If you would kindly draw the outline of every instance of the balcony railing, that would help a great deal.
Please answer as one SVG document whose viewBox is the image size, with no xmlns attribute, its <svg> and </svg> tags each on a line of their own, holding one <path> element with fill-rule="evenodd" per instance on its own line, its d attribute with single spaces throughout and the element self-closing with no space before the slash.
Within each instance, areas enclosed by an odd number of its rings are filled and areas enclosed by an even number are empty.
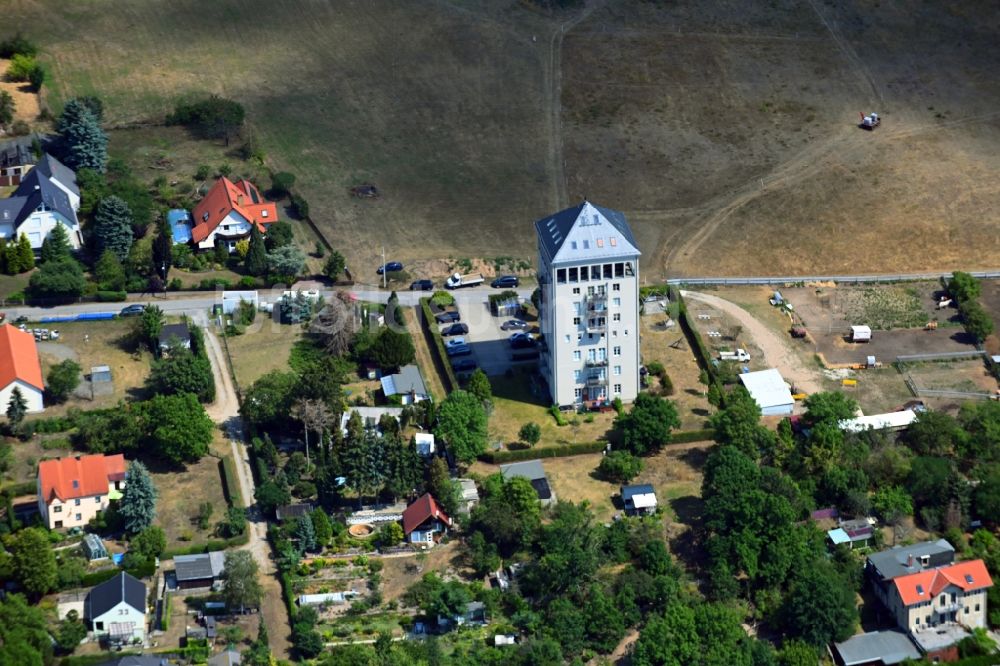
<svg viewBox="0 0 1000 666">
<path fill-rule="evenodd" d="M 586 332 L 589 334 L 597 334 L 606 332 L 607 327 L 606 323 L 588 323 L 586 327 Z"/>
<path fill-rule="evenodd" d="M 584 364 L 588 367 L 605 367 L 608 363 L 606 359 L 587 359 Z"/>
<path fill-rule="evenodd" d="M 607 376 L 591 376 L 587 377 L 585 382 L 586 386 L 607 386 Z"/>
</svg>

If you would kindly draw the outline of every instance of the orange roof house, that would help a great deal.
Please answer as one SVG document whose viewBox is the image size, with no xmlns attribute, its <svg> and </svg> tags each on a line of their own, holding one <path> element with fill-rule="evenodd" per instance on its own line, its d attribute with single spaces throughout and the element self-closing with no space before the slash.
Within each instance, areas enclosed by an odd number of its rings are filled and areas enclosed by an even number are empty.
<svg viewBox="0 0 1000 666">
<path fill-rule="evenodd" d="M 0 325 L 0 410 L 6 411 L 13 389 L 17 386 L 27 403 L 27 412 L 38 412 L 43 410 L 42 395 L 44 391 L 42 372 L 34 336 L 9 324 Z"/>
<path fill-rule="evenodd" d="M 192 216 L 192 240 L 201 246 L 206 246 L 206 241 L 213 240 L 208 245 L 214 244 L 214 235 L 218 234 L 228 239 L 242 237 L 249 233 L 251 224 L 256 224 L 260 233 L 266 233 L 266 227 L 277 220 L 277 208 L 274 203 L 265 201 L 257 187 L 245 179 L 235 183 L 224 176 L 219 178 L 201 201 L 195 206 Z M 230 225 L 233 229 L 225 229 Z"/>
<path fill-rule="evenodd" d="M 972 560 L 952 564 L 947 566 L 923 571 L 895 578 L 893 582 L 904 605 L 909 606 L 931 600 L 949 586 L 954 585 L 966 593 L 991 588 L 993 584 L 983 560 Z"/>
<path fill-rule="evenodd" d="M 95 454 L 65 458 L 43 460 L 39 465 L 37 487 L 39 510 L 49 529 L 84 526 L 101 511 L 106 509 L 110 500 L 119 498 L 126 479 L 126 462 L 122 454 L 110 455 Z"/>
<path fill-rule="evenodd" d="M 444 532 L 451 523 L 451 518 L 443 511 L 430 493 L 426 493 L 402 511 L 402 517 L 404 534 L 411 543 L 425 543 L 432 544 L 437 533 Z"/>
</svg>

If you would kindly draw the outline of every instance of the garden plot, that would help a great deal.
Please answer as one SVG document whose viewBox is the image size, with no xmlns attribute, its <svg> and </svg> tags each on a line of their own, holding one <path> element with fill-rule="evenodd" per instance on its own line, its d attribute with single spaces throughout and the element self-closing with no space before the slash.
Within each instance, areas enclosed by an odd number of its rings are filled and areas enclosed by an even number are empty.
<svg viewBox="0 0 1000 666">
<path fill-rule="evenodd" d="M 981 358 L 959 360 L 923 362 L 901 365 L 901 370 L 911 385 L 921 396 L 934 397 L 973 398 L 978 394 L 984 396 L 995 395 L 998 387 L 996 380 L 989 372 Z"/>
<path fill-rule="evenodd" d="M 887 330 L 905 328 L 921 328 L 931 319 L 931 315 L 924 309 L 920 292 L 916 286 L 894 286 L 876 287 L 841 291 L 844 311 L 848 321 L 867 325 L 876 330 Z"/>
</svg>

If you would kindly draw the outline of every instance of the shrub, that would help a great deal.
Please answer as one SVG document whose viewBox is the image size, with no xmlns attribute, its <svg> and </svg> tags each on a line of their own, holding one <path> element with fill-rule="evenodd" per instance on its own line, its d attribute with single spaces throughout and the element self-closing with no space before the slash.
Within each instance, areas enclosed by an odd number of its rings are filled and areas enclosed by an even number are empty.
<svg viewBox="0 0 1000 666">
<path fill-rule="evenodd" d="M 123 291 L 98 291 L 95 295 L 98 302 L 121 302 L 127 300 L 127 292 Z"/>
<path fill-rule="evenodd" d="M 644 467 L 644 463 L 642 459 L 625 451 L 614 451 L 603 457 L 598 467 L 599 474 L 608 481 L 621 484 L 627 483 L 641 472 Z"/>
<path fill-rule="evenodd" d="M 606 447 L 608 443 L 599 441 L 597 442 L 586 442 L 534 449 L 499 451 L 489 451 L 480 455 L 479 459 L 491 464 L 499 464 L 544 458 L 550 458 L 563 457 L 602 452 Z"/>
<path fill-rule="evenodd" d="M 671 379 L 667 373 L 663 372 L 660 376 L 660 381 L 661 387 L 663 391 L 666 395 L 673 395 L 675 391 L 674 386 Z"/>
<path fill-rule="evenodd" d="M 549 407 L 549 413 L 552 415 L 558 426 L 565 426 L 569 424 L 563 415 L 558 405 L 554 404 Z"/>
<path fill-rule="evenodd" d="M 662 363 L 657 361 L 653 361 L 648 363 L 646 367 L 649 374 L 658 376 L 662 375 L 665 371 L 664 367 Z"/>
<path fill-rule="evenodd" d="M 301 219 L 309 218 L 309 203 L 300 195 L 291 195 L 291 203 L 296 216 Z"/>
</svg>

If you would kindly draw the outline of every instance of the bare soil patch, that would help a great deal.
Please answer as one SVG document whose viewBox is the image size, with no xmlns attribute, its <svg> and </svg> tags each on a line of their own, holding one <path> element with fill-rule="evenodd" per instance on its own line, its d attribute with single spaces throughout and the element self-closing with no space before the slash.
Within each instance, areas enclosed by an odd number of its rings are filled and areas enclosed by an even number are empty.
<svg viewBox="0 0 1000 666">
<path fill-rule="evenodd" d="M 0 90 L 6 91 L 13 97 L 15 104 L 14 121 L 22 120 L 26 122 L 34 129 L 37 125 L 41 108 L 38 94 L 32 90 L 30 84 L 25 82 L 16 82 L 7 80 L 5 74 L 11 62 L 9 59 L 0 58 Z"/>
</svg>

